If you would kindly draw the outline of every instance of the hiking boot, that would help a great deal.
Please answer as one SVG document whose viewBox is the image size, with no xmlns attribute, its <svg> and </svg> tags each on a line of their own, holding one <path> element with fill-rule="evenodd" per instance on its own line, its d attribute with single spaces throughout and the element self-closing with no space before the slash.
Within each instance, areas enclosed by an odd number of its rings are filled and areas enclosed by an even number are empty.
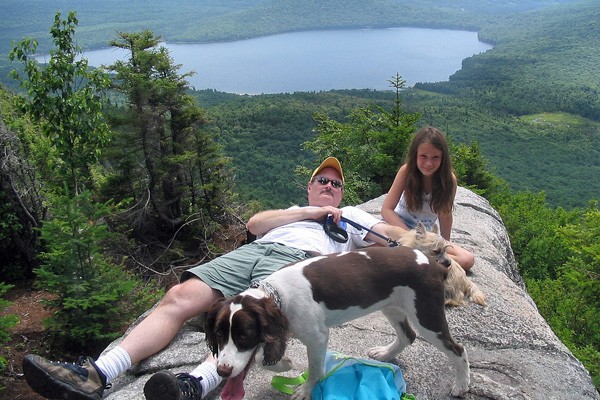
<svg viewBox="0 0 600 400">
<path fill-rule="evenodd" d="M 202 388 L 200 382 L 202 378 L 197 378 L 187 373 L 180 373 L 176 375 L 168 371 L 160 371 L 153 375 L 147 382 L 144 387 L 144 394 L 147 400 L 200 400 L 202 397 Z"/>
<path fill-rule="evenodd" d="M 79 361 L 75 364 L 49 361 L 37 355 L 27 355 L 23 360 L 23 371 L 26 381 L 34 391 L 48 399 L 75 400 L 100 400 L 106 385 L 106 376 L 98 369 L 93 360 L 89 357 L 80 357 Z"/>
</svg>

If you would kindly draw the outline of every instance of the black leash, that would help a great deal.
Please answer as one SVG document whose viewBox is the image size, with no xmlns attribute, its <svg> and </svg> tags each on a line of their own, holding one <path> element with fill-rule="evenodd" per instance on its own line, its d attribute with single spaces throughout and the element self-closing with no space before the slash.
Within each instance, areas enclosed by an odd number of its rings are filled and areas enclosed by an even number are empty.
<svg viewBox="0 0 600 400">
<path fill-rule="evenodd" d="M 346 243 L 348 240 L 348 233 L 342 228 L 335 224 L 331 215 L 330 215 L 325 219 L 325 223 L 323 224 L 323 228 L 326 234 L 332 239 L 337 242 L 342 243 Z"/>
<path fill-rule="evenodd" d="M 327 217 L 324 225 L 324 229 L 327 235 L 335 241 L 341 243 L 347 242 L 348 238 L 348 233 L 343 229 L 334 223 L 332 215 Z M 380 238 L 385 239 L 389 247 L 394 247 L 399 246 L 399 243 L 395 240 L 387 237 L 363 226 L 357 223 L 342 216 L 340 220 L 347 223 L 351 225 L 360 231 L 365 230 Z"/>
</svg>

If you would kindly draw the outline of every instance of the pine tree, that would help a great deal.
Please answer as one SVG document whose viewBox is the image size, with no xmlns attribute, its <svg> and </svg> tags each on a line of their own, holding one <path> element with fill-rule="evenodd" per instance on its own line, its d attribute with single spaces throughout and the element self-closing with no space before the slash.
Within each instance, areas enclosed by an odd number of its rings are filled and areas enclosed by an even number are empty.
<svg viewBox="0 0 600 400">
<path fill-rule="evenodd" d="M 186 78 L 190 74 L 178 74 L 179 65 L 175 65 L 166 48 L 160 45 L 160 37 L 156 37 L 151 31 L 147 30 L 138 33 L 120 33 L 118 40 L 113 41 L 112 45 L 129 51 L 131 57 L 126 61 L 118 61 L 109 67 L 115 74 L 114 86 L 126 99 L 126 112 L 116 121 L 122 134 L 112 158 L 118 161 L 110 181 L 119 183 L 120 195 L 133 197 L 138 201 L 131 214 L 138 238 L 174 234 L 194 220 L 218 222 L 224 218 L 226 205 L 230 195 L 227 171 L 228 160 L 222 155 L 221 148 L 203 128 L 205 121 L 205 114 L 188 92 L 189 88 Z"/>
<path fill-rule="evenodd" d="M 120 335 L 115 328 L 150 305 L 153 300 L 153 290 L 147 290 L 143 283 L 126 273 L 120 260 L 112 261 L 105 249 L 113 236 L 106 222 L 116 209 L 111 200 L 99 203 L 93 194 L 99 155 L 110 139 L 110 132 L 101 112 L 106 102 L 103 94 L 110 82 L 107 74 L 97 70 L 90 70 L 86 59 L 81 57 L 81 49 L 75 45 L 74 36 L 78 21 L 74 12 L 70 12 L 64 21 L 58 12 L 50 32 L 56 46 L 47 65 L 40 65 L 33 56 L 37 48 L 37 41 L 26 38 L 12 50 L 10 57 L 23 63 L 26 77 L 22 77 L 15 71 L 13 75 L 27 91 L 27 95 L 17 97 L 22 110 L 40 125 L 45 141 L 41 142 L 47 150 L 45 162 L 49 166 L 43 175 L 46 202 L 51 205 L 49 215 L 41 227 L 41 238 L 44 248 L 41 253 L 42 265 L 34 271 L 37 276 L 36 285 L 57 295 L 48 303 L 57 311 L 47 322 L 53 333 L 67 344 L 89 349 L 100 346 Z"/>
</svg>

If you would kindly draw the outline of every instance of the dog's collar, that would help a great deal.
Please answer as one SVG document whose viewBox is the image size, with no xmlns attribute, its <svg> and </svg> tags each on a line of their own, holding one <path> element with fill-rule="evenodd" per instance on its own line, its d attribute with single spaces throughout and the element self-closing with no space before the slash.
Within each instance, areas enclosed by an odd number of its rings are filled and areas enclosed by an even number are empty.
<svg viewBox="0 0 600 400">
<path fill-rule="evenodd" d="M 260 281 L 262 282 L 254 282 L 249 286 L 252 288 L 257 288 L 262 290 L 266 293 L 267 297 L 272 297 L 278 307 L 281 308 L 281 298 L 277 290 L 274 286 L 269 283 L 265 281 Z"/>
</svg>

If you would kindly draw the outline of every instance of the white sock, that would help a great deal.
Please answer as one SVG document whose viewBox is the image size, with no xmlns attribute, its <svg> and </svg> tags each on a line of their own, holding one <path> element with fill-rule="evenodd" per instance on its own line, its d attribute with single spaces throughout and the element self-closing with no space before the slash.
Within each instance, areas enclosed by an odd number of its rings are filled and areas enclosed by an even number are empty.
<svg viewBox="0 0 600 400">
<path fill-rule="evenodd" d="M 129 354 L 120 346 L 116 346 L 107 353 L 99 358 L 95 361 L 96 365 L 106 376 L 106 383 L 108 383 L 126 371 L 132 364 Z"/>
<path fill-rule="evenodd" d="M 216 366 L 213 362 L 205 361 L 195 368 L 190 374 L 191 375 L 198 378 L 202 377 L 200 383 L 202 387 L 202 398 L 204 398 L 207 394 L 218 386 L 222 382 L 222 377 L 218 375 Z"/>
</svg>

